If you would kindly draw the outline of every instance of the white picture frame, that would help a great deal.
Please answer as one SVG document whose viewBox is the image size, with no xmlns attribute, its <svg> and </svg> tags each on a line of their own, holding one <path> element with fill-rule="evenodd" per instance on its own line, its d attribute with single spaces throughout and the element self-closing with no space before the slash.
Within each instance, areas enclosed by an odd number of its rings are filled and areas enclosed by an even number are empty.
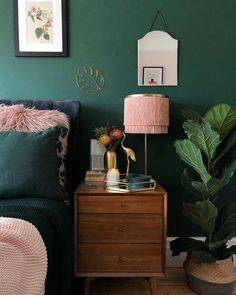
<svg viewBox="0 0 236 295">
<path fill-rule="evenodd" d="M 149 66 L 147 67 L 143 67 L 143 83 L 141 83 L 145 86 L 158 86 L 163 85 L 163 67 L 153 67 L 155 66 L 149 67 Z"/>
<path fill-rule="evenodd" d="M 15 44 L 15 56 L 67 56 L 67 31 L 66 16 L 67 0 L 14 0 L 14 22 Z"/>
</svg>

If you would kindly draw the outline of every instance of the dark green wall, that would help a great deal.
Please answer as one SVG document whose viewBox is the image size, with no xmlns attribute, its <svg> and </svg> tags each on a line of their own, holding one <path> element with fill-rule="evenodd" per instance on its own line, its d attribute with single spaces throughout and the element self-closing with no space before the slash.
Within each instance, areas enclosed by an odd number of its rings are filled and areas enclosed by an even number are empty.
<svg viewBox="0 0 236 295">
<path fill-rule="evenodd" d="M 235 104 L 236 90 L 236 4 L 235 0 L 210 0 L 206 1 L 186 0 L 175 1 L 171 0 L 70 0 L 68 17 L 69 21 L 69 57 L 65 58 L 14 57 L 12 0 L 0 0 L 0 97 L 12 99 L 26 98 L 35 99 L 79 99 L 82 104 L 81 135 L 81 146 L 78 152 L 81 156 L 81 173 L 79 179 L 89 167 L 89 141 L 93 127 L 109 121 L 121 128 L 123 123 L 123 102 L 126 95 L 136 93 L 164 93 L 170 97 L 170 131 L 168 135 L 158 135 L 149 136 L 149 172 L 160 181 L 169 193 L 169 219 L 168 228 L 169 236 L 187 232 L 196 233 L 195 229 L 190 226 L 182 216 L 180 209 L 182 200 L 187 197 L 179 183 L 179 176 L 183 167 L 173 148 L 173 141 L 182 135 L 180 109 L 184 106 L 192 107 L 199 111 L 205 110 L 211 105 L 222 102 Z M 178 87 L 142 88 L 137 86 L 137 39 L 141 38 L 149 29 L 151 22 L 157 8 L 162 10 L 172 35 L 179 40 L 179 83 Z M 105 89 L 97 95 L 88 95 L 80 92 L 75 83 L 76 67 L 89 65 L 99 68 L 105 76 Z M 127 144 L 135 150 L 137 155 L 137 163 L 131 165 L 131 170 L 137 172 L 143 172 L 143 135 L 128 135 Z M 229 188 L 229 199 L 235 199 L 236 190 L 235 177 Z M 162 23 L 155 24 L 155 29 L 163 29 Z M 120 158 L 125 157 L 121 153 Z"/>
</svg>

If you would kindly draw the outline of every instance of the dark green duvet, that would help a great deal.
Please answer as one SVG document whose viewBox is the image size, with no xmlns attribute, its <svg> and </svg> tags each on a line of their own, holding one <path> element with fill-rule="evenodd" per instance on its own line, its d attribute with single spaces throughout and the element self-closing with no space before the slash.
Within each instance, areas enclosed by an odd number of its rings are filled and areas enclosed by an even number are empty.
<svg viewBox="0 0 236 295">
<path fill-rule="evenodd" d="M 63 201 L 59 200 L 32 198 L 25 199 L 16 199 L 0 200 L 0 216 L 5 217 L 19 218 L 31 222 L 38 229 L 43 239 L 47 249 L 48 263 L 48 269 L 46 281 L 45 292 L 46 295 L 68 295 L 70 292 L 70 287 L 72 274 L 73 258 L 73 226 L 71 209 L 66 206 Z"/>
</svg>

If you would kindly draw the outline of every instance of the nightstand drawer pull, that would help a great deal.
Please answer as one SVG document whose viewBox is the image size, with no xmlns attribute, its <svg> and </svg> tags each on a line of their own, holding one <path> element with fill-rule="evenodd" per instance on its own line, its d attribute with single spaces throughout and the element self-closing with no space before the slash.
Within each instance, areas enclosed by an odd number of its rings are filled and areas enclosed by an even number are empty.
<svg viewBox="0 0 236 295">
<path fill-rule="evenodd" d="M 124 230 L 122 226 L 119 226 L 118 230 L 121 232 L 125 231 Z"/>
<path fill-rule="evenodd" d="M 120 208 L 123 208 L 125 205 L 121 203 L 119 205 Z"/>
<path fill-rule="evenodd" d="M 124 260 L 120 255 L 118 258 L 119 262 L 124 262 Z"/>
</svg>

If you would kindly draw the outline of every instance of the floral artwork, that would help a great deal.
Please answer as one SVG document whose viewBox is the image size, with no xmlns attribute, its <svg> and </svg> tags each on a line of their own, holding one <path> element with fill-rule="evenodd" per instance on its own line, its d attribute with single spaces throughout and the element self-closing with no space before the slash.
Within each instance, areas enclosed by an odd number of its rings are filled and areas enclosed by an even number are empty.
<svg viewBox="0 0 236 295">
<path fill-rule="evenodd" d="M 53 41 L 53 3 L 51 2 L 46 2 L 30 1 L 28 2 L 27 3 L 27 39 L 28 43 L 52 43 Z"/>
<path fill-rule="evenodd" d="M 68 56 L 67 31 L 67 0 L 13 0 L 14 24 L 15 56 L 53 56 L 62 57 Z"/>
</svg>

